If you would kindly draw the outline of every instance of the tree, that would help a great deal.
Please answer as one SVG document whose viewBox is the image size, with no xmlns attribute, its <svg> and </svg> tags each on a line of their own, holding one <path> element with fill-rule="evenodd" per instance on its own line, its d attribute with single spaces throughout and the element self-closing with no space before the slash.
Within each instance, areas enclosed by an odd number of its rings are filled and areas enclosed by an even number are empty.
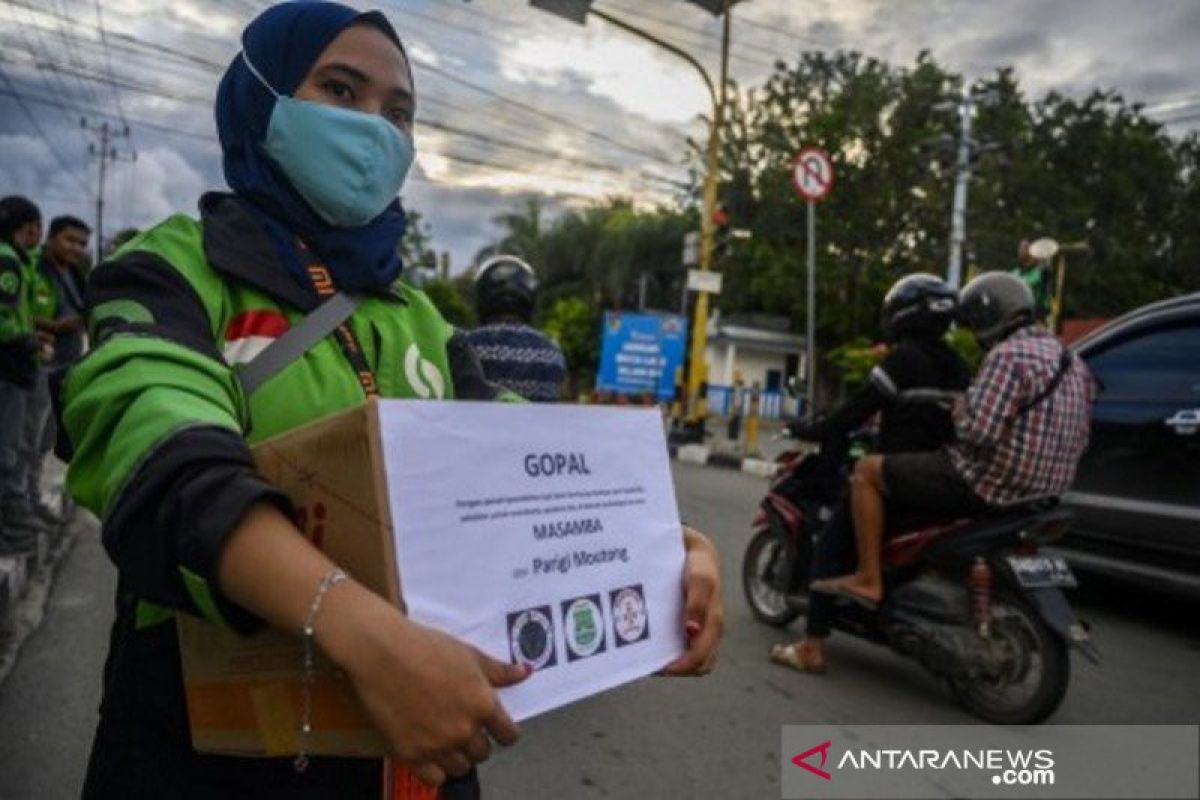
<svg viewBox="0 0 1200 800">
<path fill-rule="evenodd" d="M 578 297 L 563 297 L 554 302 L 546 314 L 543 325 L 545 332 L 558 343 L 567 360 L 571 394 L 576 396 L 583 388 L 592 386 L 599 358 L 600 342 L 601 314 L 597 308 Z"/>
<path fill-rule="evenodd" d="M 427 282 L 423 285 L 422 289 L 442 315 L 449 323 L 459 328 L 472 328 L 478 323 L 472 306 L 463 293 L 460 280 L 447 280 L 438 278 Z"/>
<path fill-rule="evenodd" d="M 412 210 L 407 212 L 408 224 L 399 246 L 399 255 L 406 271 L 416 268 L 424 268 L 434 270 L 438 269 L 438 260 L 436 252 L 432 248 L 432 230 L 419 211 Z"/>
</svg>

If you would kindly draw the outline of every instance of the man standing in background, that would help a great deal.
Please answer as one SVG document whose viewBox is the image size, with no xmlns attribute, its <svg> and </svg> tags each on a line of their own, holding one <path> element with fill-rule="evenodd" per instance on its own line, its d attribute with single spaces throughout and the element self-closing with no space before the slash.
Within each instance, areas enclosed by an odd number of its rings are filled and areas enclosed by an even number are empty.
<svg viewBox="0 0 1200 800">
<path fill-rule="evenodd" d="M 1053 277 L 1049 261 L 1036 259 L 1030 251 L 1031 241 L 1023 238 L 1018 244 L 1018 266 L 1010 272 L 1022 280 L 1029 288 L 1035 300 L 1035 320 L 1044 323 L 1048 317 L 1051 305 Z"/>
<path fill-rule="evenodd" d="M 82 220 L 71 216 L 59 216 L 51 221 L 38 265 L 34 304 L 38 331 L 53 338 L 53 358 L 42 366 L 30 411 L 27 432 L 33 453 L 26 476 L 31 509 L 52 522 L 61 521 L 61 510 L 58 500 L 48 507 L 42 500 L 41 487 L 42 463 L 54 445 L 57 431 L 52 398 L 58 398 L 66 370 L 83 355 L 85 329 L 82 270 L 87 254 L 90 229 Z"/>
<path fill-rule="evenodd" d="M 21 195 L 0 198 L 0 553 L 26 552 L 35 548 L 38 532 L 44 527 L 29 507 L 22 444 L 31 392 L 37 380 L 40 338 L 35 330 L 32 307 L 33 266 L 30 255 L 40 241 L 42 229 L 40 209 Z"/>
</svg>

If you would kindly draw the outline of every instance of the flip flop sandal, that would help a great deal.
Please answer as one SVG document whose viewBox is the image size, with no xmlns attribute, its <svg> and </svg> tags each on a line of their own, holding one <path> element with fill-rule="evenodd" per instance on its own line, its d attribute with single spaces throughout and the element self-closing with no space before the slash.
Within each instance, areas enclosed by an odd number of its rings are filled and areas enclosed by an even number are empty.
<svg viewBox="0 0 1200 800">
<path fill-rule="evenodd" d="M 774 663 L 789 667 L 798 671 L 813 674 L 823 674 L 826 670 L 825 663 L 813 663 L 805 661 L 794 644 L 783 645 L 777 644 L 772 646 L 769 655 L 770 660 Z"/>
<path fill-rule="evenodd" d="M 858 594 L 842 586 L 831 585 L 825 584 L 818 587 L 815 582 L 810 586 L 810 590 L 819 593 L 846 599 L 869 610 L 875 610 L 879 607 L 879 602 Z"/>
</svg>

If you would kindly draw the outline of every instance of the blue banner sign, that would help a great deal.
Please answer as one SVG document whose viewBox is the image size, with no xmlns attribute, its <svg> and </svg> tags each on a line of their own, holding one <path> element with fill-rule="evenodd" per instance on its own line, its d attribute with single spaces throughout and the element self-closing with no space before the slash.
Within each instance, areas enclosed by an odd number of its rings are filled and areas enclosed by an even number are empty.
<svg viewBox="0 0 1200 800">
<path fill-rule="evenodd" d="M 602 351 L 596 389 L 623 394 L 639 394 L 654 393 L 660 401 L 673 398 L 675 372 L 683 363 L 687 338 L 687 320 L 679 315 L 617 312 L 606 312 L 602 336 Z"/>
</svg>

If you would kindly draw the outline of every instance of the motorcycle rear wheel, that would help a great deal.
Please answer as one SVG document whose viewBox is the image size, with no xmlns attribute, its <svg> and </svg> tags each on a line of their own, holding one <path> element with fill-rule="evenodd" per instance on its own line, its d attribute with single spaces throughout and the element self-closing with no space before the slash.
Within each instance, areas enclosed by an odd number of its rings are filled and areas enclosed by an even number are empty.
<svg viewBox="0 0 1200 800">
<path fill-rule="evenodd" d="M 1064 698 L 1069 684 L 1070 666 L 1067 644 L 1059 635 L 1052 631 L 1029 604 L 1007 592 L 997 593 L 992 604 L 993 615 L 991 637 L 999 637 L 995 643 L 1008 652 L 1003 675 L 951 680 L 951 688 L 958 702 L 971 713 L 991 723 L 1020 725 L 1041 723 L 1056 711 Z M 1019 685 L 1026 689 L 1018 695 L 1015 689 Z"/>
<path fill-rule="evenodd" d="M 772 586 L 766 575 L 778 559 L 783 557 L 786 542 L 767 526 L 756 531 L 748 544 L 743 558 L 742 573 L 742 583 L 745 596 L 752 613 L 757 620 L 776 627 L 785 627 L 799 617 L 803 610 L 790 600 L 787 594 Z"/>
</svg>

